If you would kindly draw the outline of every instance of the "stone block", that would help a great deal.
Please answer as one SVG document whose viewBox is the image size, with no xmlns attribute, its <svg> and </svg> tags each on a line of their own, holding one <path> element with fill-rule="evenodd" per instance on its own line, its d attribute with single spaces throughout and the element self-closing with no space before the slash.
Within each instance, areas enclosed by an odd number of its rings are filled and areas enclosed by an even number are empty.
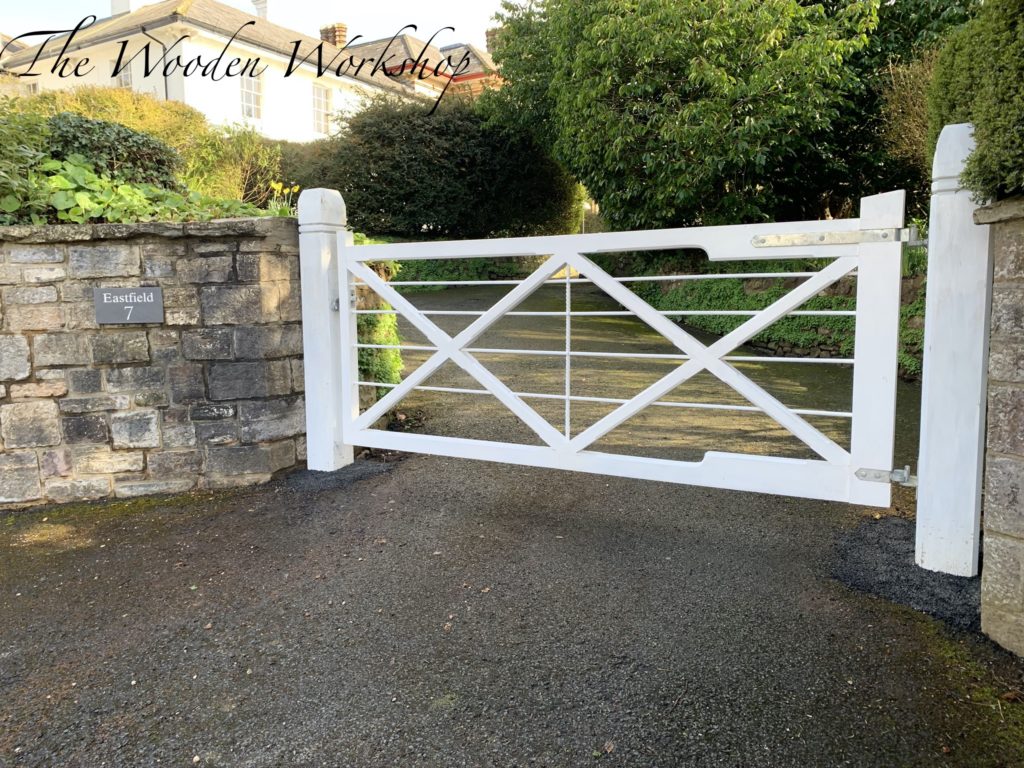
<svg viewBox="0 0 1024 768">
<path fill-rule="evenodd" d="M 42 494 L 36 454 L 32 451 L 0 452 L 0 503 L 18 503 L 38 500 Z"/>
<path fill-rule="evenodd" d="M 991 341 L 989 361 L 989 377 L 995 381 L 1024 383 L 1024 336 L 1016 338 L 996 338 Z"/>
<path fill-rule="evenodd" d="M 190 412 L 192 421 L 208 421 L 221 420 L 234 417 L 236 412 L 235 406 L 226 404 L 203 404 L 191 406 Z"/>
<path fill-rule="evenodd" d="M 228 255 L 224 256 L 209 256 L 183 259 L 178 262 L 177 267 L 178 279 L 184 283 L 223 283 L 233 280 L 233 256 Z"/>
<path fill-rule="evenodd" d="M 292 283 L 279 281 L 261 284 L 261 289 L 263 293 L 263 310 L 264 316 L 268 321 L 291 322 L 301 322 L 301 303 L 300 286 L 298 282 Z"/>
<path fill-rule="evenodd" d="M 300 393 L 304 393 L 305 389 L 304 382 L 304 359 L 294 359 L 290 361 L 293 392 Z"/>
<path fill-rule="evenodd" d="M 59 282 L 65 280 L 67 276 L 66 271 L 64 267 L 34 267 L 32 268 L 24 268 L 22 282 L 29 284 L 39 284 Z"/>
<path fill-rule="evenodd" d="M 45 495 L 47 499 L 56 503 L 64 503 L 102 499 L 110 495 L 111 483 L 108 478 L 97 477 L 85 479 L 58 479 L 45 481 Z"/>
<path fill-rule="evenodd" d="M 149 409 L 112 414 L 110 418 L 111 434 L 114 448 L 154 448 L 160 446 L 160 424 L 159 411 Z"/>
<path fill-rule="evenodd" d="M 116 364 L 138 362 L 149 362 L 150 358 L 148 335 L 145 330 L 133 331 L 105 332 L 93 337 L 91 342 L 92 352 L 92 361 L 97 364 Z"/>
<path fill-rule="evenodd" d="M 66 371 L 66 379 L 70 392 L 74 394 L 94 394 L 102 392 L 103 387 L 102 382 L 102 372 L 98 369 L 82 368 L 84 369 L 74 369 Z"/>
<path fill-rule="evenodd" d="M 216 401 L 248 399 L 286 395 L 290 393 L 290 366 L 287 360 L 282 361 L 234 363 L 211 363 L 208 374 L 210 399 Z"/>
<path fill-rule="evenodd" d="M 198 478 L 152 481 L 115 480 L 115 497 L 120 498 L 134 498 L 159 494 L 175 494 L 188 492 L 196 487 Z"/>
<path fill-rule="evenodd" d="M 63 262 L 65 257 L 64 246 L 60 245 L 49 245 L 19 244 L 9 243 L 4 248 L 8 261 L 17 264 L 38 264 L 59 263 Z"/>
<path fill-rule="evenodd" d="M 187 448 L 197 446 L 196 430 L 194 425 L 190 424 L 176 424 L 168 425 L 165 423 L 163 430 L 163 449 Z"/>
<path fill-rule="evenodd" d="M 223 490 L 249 487 L 267 484 L 273 480 L 273 475 L 269 473 L 259 473 L 255 474 L 233 475 L 206 475 L 203 479 L 204 487 L 213 490 Z"/>
<path fill-rule="evenodd" d="M 238 267 L 238 280 L 245 282 L 299 281 L 299 259 L 297 255 L 266 252 L 247 252 L 239 254 L 236 260 Z"/>
<path fill-rule="evenodd" d="M 175 272 L 175 266 L 177 259 L 171 256 L 153 255 L 151 256 L 146 254 L 147 246 L 143 248 L 142 273 L 142 277 L 153 278 L 166 278 L 173 277 Z"/>
<path fill-rule="evenodd" d="M 64 307 L 60 305 L 17 305 L 6 308 L 6 321 L 9 329 L 13 331 L 50 331 L 64 327 L 66 318 Z"/>
<path fill-rule="evenodd" d="M 3 289 L 2 295 L 4 303 L 8 305 L 28 305 L 54 303 L 58 301 L 58 292 L 56 287 L 51 285 L 44 285 L 40 286 L 14 286 Z"/>
<path fill-rule="evenodd" d="M 206 396 L 203 366 L 197 363 L 186 363 L 179 365 L 167 367 L 169 393 L 173 403 L 180 405 L 186 405 L 205 400 Z"/>
<path fill-rule="evenodd" d="M 0 264 L 0 285 L 17 285 L 23 283 L 23 270 L 19 267 Z"/>
<path fill-rule="evenodd" d="M 98 330 L 100 327 L 96 319 L 94 307 L 91 302 L 87 304 L 83 303 L 75 303 L 66 306 L 66 316 L 65 329 L 69 331 L 74 330 Z"/>
<path fill-rule="evenodd" d="M 183 327 L 198 326 L 201 322 L 200 310 L 197 308 L 169 308 L 165 310 L 165 325 L 170 326 Z"/>
<path fill-rule="evenodd" d="M 235 358 L 241 360 L 262 360 L 303 355 L 302 329 L 300 325 L 289 325 L 287 326 L 244 326 L 234 329 L 234 344 Z"/>
<path fill-rule="evenodd" d="M 71 277 L 78 278 L 121 277 L 137 276 L 141 274 L 141 260 L 138 246 L 120 243 L 103 245 L 78 245 L 69 247 L 69 265 Z"/>
<path fill-rule="evenodd" d="M 166 372 L 164 368 L 151 366 L 134 366 L 109 369 L 105 371 L 106 385 L 106 390 L 113 393 L 143 390 L 160 389 L 164 388 L 166 384 Z"/>
<path fill-rule="evenodd" d="M 148 456 L 147 467 L 151 477 L 156 478 L 179 477 L 179 478 L 196 476 L 202 472 L 203 451 L 195 450 L 153 452 Z"/>
<path fill-rule="evenodd" d="M 233 356 L 233 334 L 231 328 L 204 328 L 181 333 L 183 355 L 186 359 L 195 360 L 230 360 Z"/>
<path fill-rule="evenodd" d="M 237 325 L 254 324 L 264 321 L 263 296 L 260 286 L 205 286 L 200 293 L 200 300 L 202 311 L 202 319 L 205 325 Z"/>
<path fill-rule="evenodd" d="M 1024 470 L 1024 458 L 997 456 L 989 456 L 986 463 L 984 520 L 986 531 L 992 531 L 1024 539 Z"/>
<path fill-rule="evenodd" d="M 177 346 L 180 340 L 181 333 L 179 331 L 170 329 L 153 329 L 148 331 L 151 348 L 161 348 Z"/>
<path fill-rule="evenodd" d="M 14 381 L 27 379 L 31 372 L 28 339 L 23 335 L 0 334 L 0 381 Z"/>
<path fill-rule="evenodd" d="M 178 258 L 186 255 L 187 251 L 187 247 L 185 243 L 179 240 L 173 240 L 162 239 L 157 241 L 141 243 L 141 253 L 144 261 L 157 258 Z"/>
<path fill-rule="evenodd" d="M 1024 274 L 1024 221 L 1014 221 L 1000 224 L 993 228 L 994 278 L 996 282 L 1007 280 L 1019 280 Z"/>
<path fill-rule="evenodd" d="M 36 401 L 15 403 L 0 406 L 0 431 L 7 449 L 50 446 L 59 444 L 61 439 L 58 407 L 55 401 Z"/>
<path fill-rule="evenodd" d="M 107 447 L 96 447 L 94 448 L 77 448 L 73 450 L 72 458 L 74 470 L 77 474 L 92 475 L 102 475 L 135 472 L 141 472 L 144 467 L 144 455 L 142 451 L 113 451 Z"/>
<path fill-rule="evenodd" d="M 70 450 L 65 447 L 59 447 L 54 449 L 40 452 L 39 457 L 39 462 L 40 476 L 44 479 L 59 477 L 66 477 L 71 474 L 72 466 L 72 458 Z"/>
<path fill-rule="evenodd" d="M 75 365 L 84 365 L 89 363 L 90 359 L 88 349 L 83 339 L 79 334 L 71 333 L 45 333 L 35 335 L 32 341 L 33 357 L 36 367 L 41 367 Z"/>
<path fill-rule="evenodd" d="M 242 443 L 260 443 L 298 436 L 305 432 L 305 413 L 303 397 L 277 400 L 270 400 L 239 403 L 239 435 Z"/>
<path fill-rule="evenodd" d="M 10 392 L 11 398 L 16 400 L 21 399 L 34 399 L 43 398 L 60 397 L 66 394 L 68 388 L 66 383 L 61 380 L 50 380 L 35 383 L 19 384 L 15 384 L 11 385 Z"/>
<path fill-rule="evenodd" d="M 134 397 L 134 404 L 138 407 L 146 408 L 161 407 L 167 407 L 170 403 L 170 397 L 165 391 L 151 390 L 137 393 Z"/>
<path fill-rule="evenodd" d="M 983 614 L 989 609 L 1009 612 L 1024 617 L 1024 540 L 1009 537 L 990 532 L 984 539 L 984 566 L 982 570 L 982 600 Z"/>
<path fill-rule="evenodd" d="M 238 444 L 238 424 L 235 420 L 228 421 L 222 420 L 209 422 L 198 422 L 194 424 L 195 437 L 199 444 L 220 446 Z"/>
<path fill-rule="evenodd" d="M 307 451 L 307 439 L 305 435 L 303 435 L 296 438 L 296 456 L 297 460 L 303 462 L 307 461 L 308 456 Z"/>
<path fill-rule="evenodd" d="M 65 443 L 71 444 L 94 443 L 106 443 L 109 439 L 109 432 L 106 414 L 87 414 L 79 416 L 70 416 L 62 418 L 62 431 Z"/>
<path fill-rule="evenodd" d="M 989 387 L 988 419 L 988 432 L 987 443 L 989 451 L 1017 454 L 1024 457 L 1024 387 L 997 385 Z"/>
<path fill-rule="evenodd" d="M 1008 336 L 1024 336 L 1024 284 L 1016 283 L 998 283 L 993 287 L 991 317 L 991 333 L 993 337 Z"/>
<path fill-rule="evenodd" d="M 98 395 L 89 397 L 71 398 L 65 397 L 58 402 L 61 413 L 68 414 L 79 414 L 118 410 L 123 410 L 129 408 L 131 404 L 131 398 L 126 395 Z"/>
<path fill-rule="evenodd" d="M 208 476 L 221 475 L 272 474 L 295 464 L 295 444 L 291 440 L 269 445 L 245 446 L 209 447 L 207 451 L 206 471 Z"/>
<path fill-rule="evenodd" d="M 232 240 L 225 240 L 221 241 L 193 241 L 190 247 L 191 253 L 203 255 L 232 254 L 238 250 L 238 245 L 236 241 Z"/>
</svg>

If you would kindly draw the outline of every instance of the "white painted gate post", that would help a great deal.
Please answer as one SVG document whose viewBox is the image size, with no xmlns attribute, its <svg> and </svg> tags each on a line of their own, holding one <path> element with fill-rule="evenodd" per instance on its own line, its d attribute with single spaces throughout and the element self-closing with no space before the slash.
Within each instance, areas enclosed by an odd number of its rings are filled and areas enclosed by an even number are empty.
<svg viewBox="0 0 1024 768">
<path fill-rule="evenodd" d="M 341 430 L 342 352 L 338 306 L 338 233 L 346 230 L 346 208 L 339 191 L 311 188 L 302 192 L 298 204 L 300 251 L 307 447 L 307 465 L 310 470 L 333 471 L 354 462 L 353 446 L 344 444 Z"/>
<path fill-rule="evenodd" d="M 959 181 L 964 165 L 974 146 L 970 124 L 946 125 L 939 138 L 934 159 L 929 235 L 917 508 L 916 563 L 923 568 L 969 577 L 978 573 L 981 497 L 984 458 L 989 316 L 991 301 L 992 259 L 989 246 L 989 226 L 975 225 L 972 217 L 977 206 Z"/>
</svg>

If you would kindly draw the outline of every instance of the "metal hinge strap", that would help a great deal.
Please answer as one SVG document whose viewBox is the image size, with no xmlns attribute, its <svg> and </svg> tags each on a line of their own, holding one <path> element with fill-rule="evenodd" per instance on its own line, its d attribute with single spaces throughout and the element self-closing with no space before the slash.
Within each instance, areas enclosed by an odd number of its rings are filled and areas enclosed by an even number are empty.
<svg viewBox="0 0 1024 768">
<path fill-rule="evenodd" d="M 835 232 L 801 233 L 757 236 L 752 239 L 752 245 L 759 248 L 825 245 L 842 245 L 866 243 L 878 243 L 911 242 L 917 239 L 916 228 L 871 229 Z"/>
</svg>

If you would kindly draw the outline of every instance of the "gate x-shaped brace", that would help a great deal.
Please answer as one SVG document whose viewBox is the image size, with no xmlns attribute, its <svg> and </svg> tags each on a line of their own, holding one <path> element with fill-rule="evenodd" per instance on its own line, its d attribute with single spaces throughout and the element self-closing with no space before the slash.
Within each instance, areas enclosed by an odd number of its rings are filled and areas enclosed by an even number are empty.
<svg viewBox="0 0 1024 768">
<path fill-rule="evenodd" d="M 848 452 L 721 358 L 856 268 L 856 257 L 840 258 L 711 345 L 704 345 L 580 253 L 555 253 L 527 278 L 454 338 L 436 326 L 391 286 L 361 262 L 349 262 L 347 268 L 414 325 L 438 350 L 395 388 L 353 422 L 354 429 L 365 430 L 448 360 L 455 362 L 515 414 L 554 450 L 576 453 L 581 451 L 704 369 L 709 371 L 810 447 L 826 461 L 846 465 L 850 458 Z M 482 335 L 486 330 L 564 267 L 576 270 L 688 355 L 690 359 L 571 439 L 566 438 L 477 360 L 463 349 Z"/>
</svg>

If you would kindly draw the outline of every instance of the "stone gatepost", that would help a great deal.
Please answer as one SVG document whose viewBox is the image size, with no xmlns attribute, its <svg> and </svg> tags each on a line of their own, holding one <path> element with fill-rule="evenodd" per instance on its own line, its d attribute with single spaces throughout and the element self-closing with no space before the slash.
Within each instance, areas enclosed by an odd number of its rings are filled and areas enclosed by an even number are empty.
<svg viewBox="0 0 1024 768">
<path fill-rule="evenodd" d="M 982 629 L 994 640 L 1017 654 L 1024 655 L 1024 197 L 1018 197 L 980 209 L 975 214 L 976 223 L 991 225 L 994 263 L 989 362 L 987 450 L 984 507 L 984 560 L 982 572 Z"/>
</svg>

